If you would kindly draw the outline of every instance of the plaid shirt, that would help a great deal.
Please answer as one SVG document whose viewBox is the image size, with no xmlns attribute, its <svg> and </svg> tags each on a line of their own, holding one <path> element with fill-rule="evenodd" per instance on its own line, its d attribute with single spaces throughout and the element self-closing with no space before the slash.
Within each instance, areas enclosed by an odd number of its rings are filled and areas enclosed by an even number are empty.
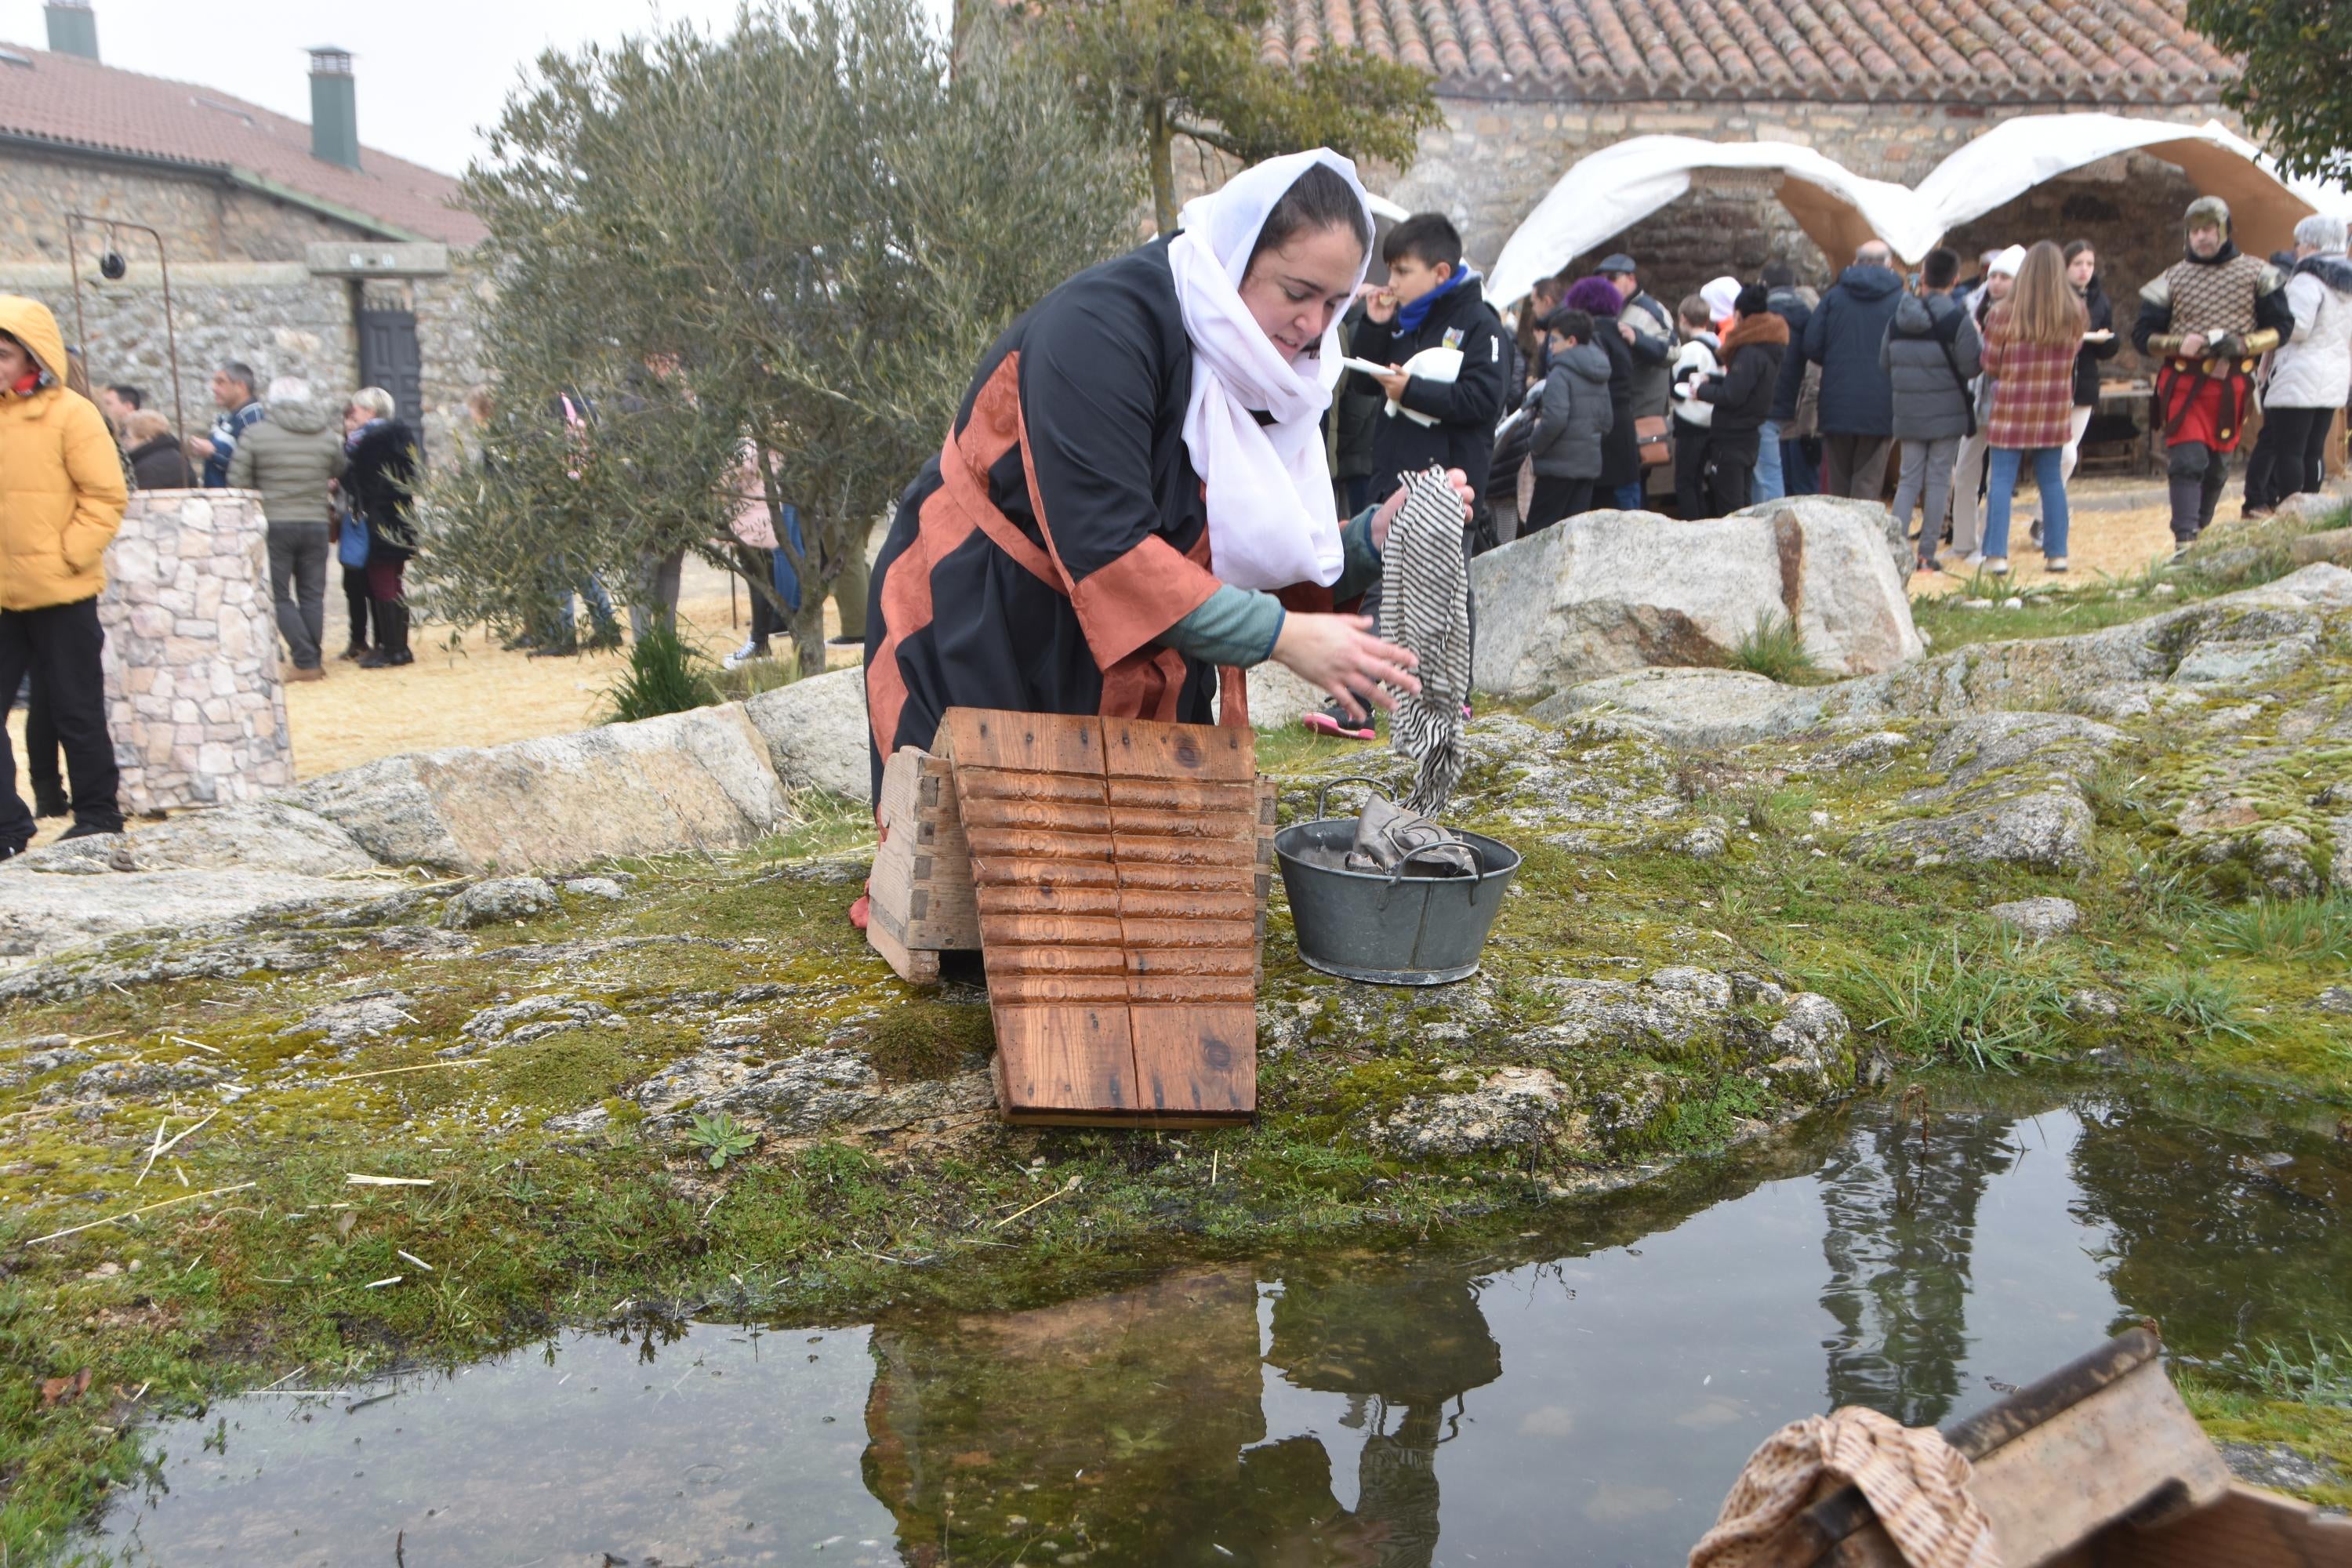
<svg viewBox="0 0 2352 1568">
<path fill-rule="evenodd" d="M 1988 313 L 1985 334 L 1984 374 L 1996 379 L 1991 412 L 1984 433 L 1990 447 L 2028 449 L 2065 447 L 2070 437 L 2073 405 L 2073 373 L 2079 344 L 2051 345 L 2021 342 L 2008 335 L 2008 309 L 2005 303 Z"/>
</svg>

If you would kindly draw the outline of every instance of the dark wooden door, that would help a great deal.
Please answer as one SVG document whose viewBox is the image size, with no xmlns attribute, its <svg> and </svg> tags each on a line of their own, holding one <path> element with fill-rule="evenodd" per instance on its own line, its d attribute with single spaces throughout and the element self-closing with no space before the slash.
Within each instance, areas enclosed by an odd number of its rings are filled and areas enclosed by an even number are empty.
<svg viewBox="0 0 2352 1568">
<path fill-rule="evenodd" d="M 383 387 L 394 396 L 400 418 L 416 434 L 420 447 L 423 440 L 422 359 L 415 316 L 410 310 L 362 309 L 357 312 L 360 373 L 362 384 Z"/>
</svg>

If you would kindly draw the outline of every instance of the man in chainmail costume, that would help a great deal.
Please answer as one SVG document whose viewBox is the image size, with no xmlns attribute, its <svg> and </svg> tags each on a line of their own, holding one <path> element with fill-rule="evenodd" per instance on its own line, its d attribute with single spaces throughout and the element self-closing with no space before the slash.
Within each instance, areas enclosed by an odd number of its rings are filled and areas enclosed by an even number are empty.
<svg viewBox="0 0 2352 1568">
<path fill-rule="evenodd" d="M 1465 766 L 1462 745 L 1471 679 L 1468 565 L 1461 547 L 1461 502 L 1444 471 L 1434 468 L 1404 477 L 1406 497 L 1391 524 L 1382 561 L 1382 630 L 1388 637 L 1418 655 L 1419 693 L 1401 694 L 1391 722 L 1391 745 L 1419 763 L 1407 810 L 1430 817 L 1441 811 Z"/>
<path fill-rule="evenodd" d="M 2154 420 L 2167 453 L 2172 531 L 2178 547 L 2189 544 L 2211 520 L 2227 479 L 2227 456 L 2239 446 L 2257 362 L 2294 327 L 2280 270 L 2261 258 L 2239 253 L 2231 240 L 2230 209 L 2219 197 L 2203 196 L 2186 210 L 2186 257 L 2144 287 L 2132 341 L 2141 353 L 2158 359 Z"/>
</svg>

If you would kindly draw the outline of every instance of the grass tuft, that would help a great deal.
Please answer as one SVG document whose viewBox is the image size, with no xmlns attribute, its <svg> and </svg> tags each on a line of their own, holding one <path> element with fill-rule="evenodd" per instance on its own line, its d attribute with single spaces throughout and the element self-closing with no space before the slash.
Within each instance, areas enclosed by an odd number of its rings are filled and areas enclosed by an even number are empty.
<svg viewBox="0 0 2352 1568">
<path fill-rule="evenodd" d="M 708 671 L 709 660 L 670 627 L 656 627 L 633 644 L 627 667 L 606 694 L 604 721 L 629 722 L 715 704 L 724 700 Z"/>
<path fill-rule="evenodd" d="M 1754 626 L 1739 639 L 1729 658 L 1730 668 L 1759 674 L 1784 684 L 1806 684 L 1821 679 L 1820 667 L 1805 647 L 1801 630 L 1788 616 L 1769 611 L 1759 614 Z"/>
<path fill-rule="evenodd" d="M 2047 1058 L 2043 1043 L 2069 1024 L 2064 961 L 2019 940 L 1986 942 L 1966 952 L 1956 935 L 1948 946 L 1930 943 L 1910 958 L 1870 966 L 1862 979 L 1876 1016 L 1867 1026 L 1914 1058 L 1941 1057 L 1983 1070 L 2014 1071 L 2021 1062 Z"/>
<path fill-rule="evenodd" d="M 2235 979 L 2183 968 L 2156 976 L 2142 984 L 2138 999 L 2142 1006 L 2209 1040 L 2225 1035 L 2251 1043 L 2254 1037 L 2247 1023 L 2251 1016 L 2243 990 Z"/>
<path fill-rule="evenodd" d="M 2299 1352 L 2269 1341 L 2253 1346 L 2245 1365 L 2252 1381 L 2270 1398 L 2352 1409 L 2352 1338 L 2338 1336 L 2333 1346 L 2323 1343 L 2316 1335 L 2306 1335 L 2306 1347 Z"/>
<path fill-rule="evenodd" d="M 2352 961 L 2352 900 L 2337 896 L 2324 899 L 2263 900 L 2211 915 L 2206 924 L 2217 952 L 2237 956 L 2339 966 Z"/>
</svg>

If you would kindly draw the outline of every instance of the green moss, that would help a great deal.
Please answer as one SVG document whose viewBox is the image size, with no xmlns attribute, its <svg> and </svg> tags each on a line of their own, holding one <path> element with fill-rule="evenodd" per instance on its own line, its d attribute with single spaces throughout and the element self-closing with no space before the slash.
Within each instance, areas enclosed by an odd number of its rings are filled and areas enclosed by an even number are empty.
<svg viewBox="0 0 2352 1568">
<path fill-rule="evenodd" d="M 501 1098 L 518 1104 L 555 1111 L 578 1110 L 600 1102 L 625 1086 L 644 1078 L 651 1066 L 673 1055 L 692 1037 L 685 1031 L 635 1029 L 625 1031 L 591 1027 L 561 1032 L 526 1045 L 502 1047 L 494 1054 L 487 1079 Z"/>
<path fill-rule="evenodd" d="M 993 1046 L 993 1026 L 985 1004 L 954 1005 L 930 1001 L 912 1001 L 890 1009 L 866 1026 L 854 1047 L 866 1054 L 884 1079 L 893 1084 L 951 1077 L 976 1060 L 984 1061 Z"/>
</svg>

